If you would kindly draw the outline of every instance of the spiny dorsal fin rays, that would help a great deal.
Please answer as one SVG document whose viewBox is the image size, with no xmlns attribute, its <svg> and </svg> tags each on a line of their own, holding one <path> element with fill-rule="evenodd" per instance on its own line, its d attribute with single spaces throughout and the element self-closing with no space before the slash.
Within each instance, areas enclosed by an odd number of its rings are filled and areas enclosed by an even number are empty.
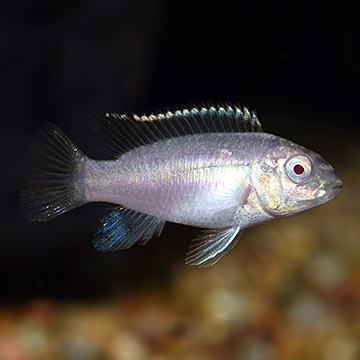
<svg viewBox="0 0 360 360">
<path fill-rule="evenodd" d="M 143 115 L 139 116 L 135 114 L 131 117 L 138 122 L 147 123 L 160 122 L 166 120 L 171 121 L 174 129 L 178 126 L 179 134 L 170 134 L 173 136 L 182 136 L 190 133 L 215 132 L 232 132 L 236 131 L 241 132 L 262 132 L 262 127 L 254 111 L 250 112 L 247 107 L 242 107 L 238 105 L 222 104 L 215 105 L 211 104 L 205 105 L 201 104 L 200 106 L 194 105 L 188 108 L 178 109 L 172 111 L 168 110 L 155 114 Z M 187 126 L 187 130 L 183 125 Z"/>
<path fill-rule="evenodd" d="M 231 105 L 227 103 L 214 105 L 210 103 L 206 105 L 200 104 L 173 110 L 166 109 L 164 112 L 153 113 L 141 115 L 134 114 L 130 115 L 114 113 L 106 113 L 105 131 L 109 142 L 107 153 L 111 153 L 117 158 L 120 154 L 133 148 L 169 138 L 203 133 L 224 132 L 262 132 L 262 127 L 254 111 L 250 112 L 246 107 L 242 107 L 237 104 Z"/>
</svg>

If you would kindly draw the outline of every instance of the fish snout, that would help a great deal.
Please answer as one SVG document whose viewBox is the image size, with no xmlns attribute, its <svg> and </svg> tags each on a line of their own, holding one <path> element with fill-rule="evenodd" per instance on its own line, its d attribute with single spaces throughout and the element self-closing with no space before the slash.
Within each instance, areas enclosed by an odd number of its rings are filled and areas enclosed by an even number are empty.
<svg viewBox="0 0 360 360">
<path fill-rule="evenodd" d="M 327 184 L 325 187 L 326 193 L 326 197 L 327 201 L 336 198 L 342 191 L 343 185 L 344 185 L 343 181 L 334 173 L 335 179 Z"/>
<path fill-rule="evenodd" d="M 331 185 L 331 189 L 330 191 L 332 192 L 333 196 L 334 197 L 338 196 L 342 191 L 343 185 L 344 185 L 343 181 L 339 178 L 337 178 Z"/>
</svg>

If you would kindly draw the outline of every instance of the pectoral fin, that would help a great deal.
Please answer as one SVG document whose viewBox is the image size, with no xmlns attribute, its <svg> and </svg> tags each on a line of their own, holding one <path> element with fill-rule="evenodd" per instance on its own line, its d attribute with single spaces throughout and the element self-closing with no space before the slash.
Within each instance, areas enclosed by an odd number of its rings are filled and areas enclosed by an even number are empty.
<svg viewBox="0 0 360 360">
<path fill-rule="evenodd" d="M 202 267 L 208 267 L 213 265 L 217 262 L 224 256 L 231 252 L 237 244 L 243 231 L 238 226 L 237 228 L 233 228 L 210 230 L 205 230 L 200 233 L 198 237 L 194 239 L 187 253 L 185 262 L 189 265 L 194 265 Z"/>
</svg>

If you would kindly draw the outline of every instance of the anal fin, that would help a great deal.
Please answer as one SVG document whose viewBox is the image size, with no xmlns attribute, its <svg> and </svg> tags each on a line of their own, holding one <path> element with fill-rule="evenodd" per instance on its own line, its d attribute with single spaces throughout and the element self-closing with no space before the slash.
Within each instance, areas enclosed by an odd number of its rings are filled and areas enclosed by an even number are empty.
<svg viewBox="0 0 360 360">
<path fill-rule="evenodd" d="M 116 207 L 106 216 L 101 221 L 101 228 L 95 233 L 94 247 L 99 250 L 105 252 L 112 252 L 123 249 L 129 248 L 137 243 L 140 245 L 144 245 L 149 242 L 153 236 L 160 236 L 166 221 L 160 219 L 153 216 L 138 212 L 122 207 Z"/>
<path fill-rule="evenodd" d="M 224 256 L 231 252 L 237 244 L 243 232 L 240 227 L 235 228 L 218 229 L 210 230 L 205 230 L 200 233 L 198 237 L 194 239 L 186 255 L 186 264 L 204 267 L 208 267 L 213 265 L 219 261 Z"/>
</svg>

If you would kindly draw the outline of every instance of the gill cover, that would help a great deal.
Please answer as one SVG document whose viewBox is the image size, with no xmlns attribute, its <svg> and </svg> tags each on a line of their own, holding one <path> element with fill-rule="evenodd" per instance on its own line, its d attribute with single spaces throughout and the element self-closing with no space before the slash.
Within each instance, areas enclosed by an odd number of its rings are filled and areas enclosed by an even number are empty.
<svg viewBox="0 0 360 360">
<path fill-rule="evenodd" d="M 286 204 L 286 197 L 282 185 L 281 177 L 278 171 L 278 163 L 270 158 L 266 158 L 254 164 L 251 174 L 251 181 L 257 194 L 258 198 L 264 209 L 270 213 L 283 216 L 288 214 L 288 210 Z"/>
</svg>

